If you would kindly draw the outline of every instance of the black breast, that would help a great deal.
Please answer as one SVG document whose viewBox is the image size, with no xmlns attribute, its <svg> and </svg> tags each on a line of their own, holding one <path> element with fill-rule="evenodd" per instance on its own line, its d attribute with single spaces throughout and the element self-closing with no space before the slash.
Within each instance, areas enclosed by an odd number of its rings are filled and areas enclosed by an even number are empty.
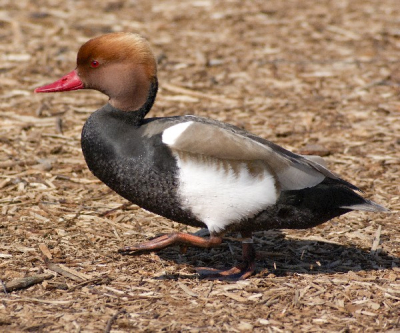
<svg viewBox="0 0 400 333">
<path fill-rule="evenodd" d="M 142 121 L 135 112 L 128 112 L 117 110 L 108 104 L 101 109 L 92 114 L 84 125 L 81 138 L 82 150 L 87 164 L 92 173 L 108 186 L 120 195 L 135 204 L 145 209 L 178 222 L 190 225 L 204 227 L 204 225 L 188 212 L 180 208 L 180 203 L 176 193 L 177 187 L 176 162 L 169 149 L 162 142 L 160 133 L 149 136 L 144 136 L 147 126 L 151 126 L 152 122 L 160 120 L 154 119 L 149 119 Z"/>
</svg>

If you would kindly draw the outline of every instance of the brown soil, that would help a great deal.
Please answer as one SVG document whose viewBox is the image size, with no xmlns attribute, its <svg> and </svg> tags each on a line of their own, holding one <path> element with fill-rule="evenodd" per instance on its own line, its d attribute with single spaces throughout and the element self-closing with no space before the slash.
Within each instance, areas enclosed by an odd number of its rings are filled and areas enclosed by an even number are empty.
<svg viewBox="0 0 400 333">
<path fill-rule="evenodd" d="M 130 332 L 134 331 L 277 332 L 311 332 L 328 331 L 353 332 L 400 331 L 400 297 L 400 180 L 400 8 L 398 0 L 313 1 L 309 0 L 232 1 L 157 1 L 153 0 L 119 1 L 2 0 L 0 12 L 0 171 L 0 278 L 5 287 L 16 279 L 52 273 L 53 277 L 31 287 L 0 294 L 0 332 Z M 255 275 L 243 282 L 201 281 L 193 270 L 195 266 L 223 267 L 233 265 L 240 255 L 240 243 L 230 240 L 212 251 L 192 249 L 183 254 L 176 248 L 140 256 L 121 256 L 116 252 L 118 248 L 164 233 L 180 230 L 192 232 L 196 230 L 148 213 L 126 202 L 93 177 L 87 169 L 80 150 L 80 130 L 87 116 L 106 102 L 106 98 L 98 92 L 85 91 L 46 95 L 33 95 L 33 88 L 54 80 L 73 69 L 77 48 L 89 38 L 103 33 L 120 30 L 138 32 L 148 38 L 159 60 L 160 92 L 151 116 L 194 114 L 222 120 L 244 128 L 296 152 L 324 155 L 331 169 L 364 190 L 366 196 L 391 209 L 392 214 L 352 213 L 309 230 L 260 232 L 255 234 L 259 256 Z M 118 208 L 104 217 L 104 212 Z"/>
</svg>

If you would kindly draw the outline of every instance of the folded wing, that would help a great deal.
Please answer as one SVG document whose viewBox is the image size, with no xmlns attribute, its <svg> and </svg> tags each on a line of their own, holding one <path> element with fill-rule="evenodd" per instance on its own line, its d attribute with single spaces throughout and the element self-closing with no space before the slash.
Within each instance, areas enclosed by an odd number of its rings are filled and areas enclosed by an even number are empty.
<svg viewBox="0 0 400 333">
<path fill-rule="evenodd" d="M 313 158 L 307 158 L 290 152 L 268 141 L 252 135 L 244 131 L 236 130 L 232 127 L 221 127 L 211 123 L 206 123 L 194 121 L 186 121 L 188 122 L 179 123 L 165 129 L 162 136 L 163 142 L 169 146 L 171 150 L 184 152 L 196 155 L 203 155 L 225 160 L 248 161 L 263 161 L 277 178 L 281 190 L 296 190 L 314 186 L 322 182 L 325 177 L 332 178 L 344 183 L 353 189 L 358 190 L 355 186 L 339 178 L 319 163 Z"/>
</svg>

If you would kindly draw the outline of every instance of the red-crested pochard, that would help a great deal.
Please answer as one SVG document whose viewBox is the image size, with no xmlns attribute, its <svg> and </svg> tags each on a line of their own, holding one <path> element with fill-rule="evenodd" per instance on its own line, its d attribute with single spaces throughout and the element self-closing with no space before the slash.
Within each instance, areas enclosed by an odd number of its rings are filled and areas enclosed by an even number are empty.
<svg viewBox="0 0 400 333">
<path fill-rule="evenodd" d="M 207 227 L 210 233 L 209 239 L 179 232 L 162 236 L 146 242 L 121 249 L 121 253 L 130 253 L 159 250 L 174 244 L 189 245 L 206 248 L 218 246 L 227 231 L 240 232 L 243 238 L 243 263 L 225 271 L 209 271 L 214 276 L 232 278 L 246 278 L 254 272 L 255 252 L 252 242 L 252 232 L 271 229 L 301 229 L 315 226 L 353 210 L 376 212 L 388 211 L 385 208 L 359 195 L 357 187 L 333 174 L 316 159 L 295 154 L 277 145 L 237 127 L 214 120 L 189 115 L 183 116 L 145 119 L 155 100 L 158 86 L 156 61 L 148 43 L 140 36 L 130 33 L 111 33 L 89 40 L 79 49 L 76 69 L 54 83 L 36 89 L 35 92 L 55 92 L 82 89 L 95 89 L 109 96 L 109 102 L 90 116 L 83 127 L 81 142 L 83 153 L 89 168 L 95 176 L 123 197 L 145 209 L 177 222 L 197 227 Z"/>
</svg>

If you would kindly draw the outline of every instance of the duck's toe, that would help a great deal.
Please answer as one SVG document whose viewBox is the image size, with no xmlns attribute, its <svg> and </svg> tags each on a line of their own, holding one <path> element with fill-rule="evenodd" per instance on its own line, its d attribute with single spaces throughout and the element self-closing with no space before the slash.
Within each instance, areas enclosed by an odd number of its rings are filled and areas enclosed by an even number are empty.
<svg viewBox="0 0 400 333">
<path fill-rule="evenodd" d="M 249 277 L 254 273 L 255 269 L 255 263 L 256 253 L 251 239 L 245 239 L 247 240 L 242 242 L 243 259 L 243 263 L 226 270 L 218 270 L 210 268 L 200 267 L 196 269 L 201 278 L 211 279 L 226 280 L 243 280 Z M 245 236 L 251 236 L 250 235 Z"/>
<path fill-rule="evenodd" d="M 218 280 L 243 280 L 248 278 L 254 273 L 255 269 L 255 263 L 254 261 L 248 262 L 238 265 L 226 270 L 219 270 L 211 268 L 201 267 L 196 268 L 196 272 L 201 276 L 199 277 L 203 279 Z"/>
</svg>

